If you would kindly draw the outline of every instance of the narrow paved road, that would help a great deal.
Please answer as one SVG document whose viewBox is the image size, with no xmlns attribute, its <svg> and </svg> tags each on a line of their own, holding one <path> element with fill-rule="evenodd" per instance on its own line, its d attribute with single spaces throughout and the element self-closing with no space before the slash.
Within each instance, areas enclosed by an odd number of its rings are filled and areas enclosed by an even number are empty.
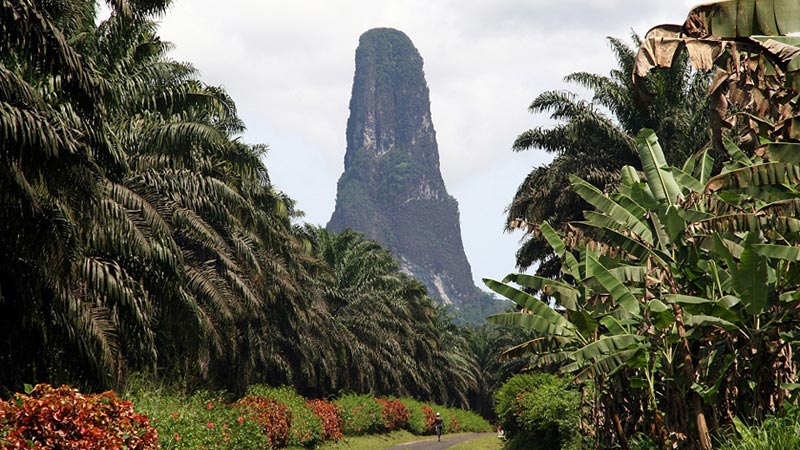
<svg viewBox="0 0 800 450">
<path fill-rule="evenodd" d="M 457 444 L 474 439 L 480 438 L 495 433 L 472 433 L 454 436 L 442 435 L 442 442 L 437 442 L 436 437 L 419 441 L 401 444 L 391 448 L 388 450 L 442 450 L 447 449 Z"/>
</svg>

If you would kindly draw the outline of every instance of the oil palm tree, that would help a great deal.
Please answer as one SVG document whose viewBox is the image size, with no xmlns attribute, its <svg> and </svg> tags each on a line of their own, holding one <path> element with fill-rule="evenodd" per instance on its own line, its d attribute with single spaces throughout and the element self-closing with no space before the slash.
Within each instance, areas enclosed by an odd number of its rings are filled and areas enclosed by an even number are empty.
<svg viewBox="0 0 800 450">
<path fill-rule="evenodd" d="M 439 310 L 435 309 L 422 284 L 400 272 L 399 265 L 387 249 L 349 229 L 339 234 L 330 233 L 323 228 L 311 227 L 308 232 L 314 236 L 315 252 L 328 268 L 324 277 L 320 278 L 339 347 L 338 365 L 341 369 L 337 383 L 339 389 L 379 393 L 385 395 L 408 395 L 467 406 L 467 391 L 476 384 L 474 361 L 452 325 Z"/>
<path fill-rule="evenodd" d="M 655 129 L 662 138 L 668 161 L 680 162 L 707 143 L 706 90 L 709 77 L 690 68 L 685 58 L 671 68 L 653 75 L 648 86 L 655 94 L 652 101 L 644 102 L 637 97 L 637 90 L 631 79 L 636 53 L 620 39 L 608 38 L 618 65 L 608 76 L 579 72 L 566 76 L 565 81 L 574 83 L 593 92 L 592 101 L 580 100 L 576 94 L 564 91 L 550 91 L 540 94 L 529 106 L 531 113 L 548 113 L 560 123 L 551 128 L 538 127 L 519 134 L 513 145 L 515 151 L 541 149 L 556 155 L 550 164 L 534 168 L 520 185 L 507 211 L 507 232 L 522 228 L 527 234 L 517 254 L 517 265 L 522 271 L 533 265 L 538 265 L 538 273 L 550 276 L 558 274 L 560 264 L 541 236 L 535 232 L 537 224 L 546 220 L 557 229 L 571 220 L 580 220 L 581 212 L 590 207 L 570 189 L 568 174 L 578 175 L 602 190 L 614 184 L 619 170 L 624 164 L 640 168 L 636 152 L 635 135 L 641 128 Z M 633 42 L 637 49 L 641 40 L 633 34 Z"/>
<path fill-rule="evenodd" d="M 221 90 L 197 81 L 192 67 L 165 59 L 166 44 L 158 39 L 150 15 L 164 10 L 164 2 L 112 2 L 112 17 L 95 27 L 93 2 L 57 2 L 42 5 L 24 1 L 2 3 L 2 27 L 10 39 L 4 40 L 0 72 L 0 127 L 3 131 L 2 173 L 3 237 L 0 246 L 7 262 L 0 269 L 4 331 L 2 342 L 12 370 L 2 384 L 11 385 L 34 379 L 53 379 L 54 367 L 89 384 L 113 385 L 123 380 L 127 371 L 173 368 L 183 375 L 207 380 L 232 361 L 269 360 L 270 342 L 252 336 L 269 335 L 267 315 L 281 294 L 298 290 L 293 270 L 304 264 L 288 215 L 287 198 L 272 188 L 261 159 L 264 149 L 243 144 L 233 137 L 243 129 L 230 98 Z M 242 326 L 259 348 L 248 348 L 250 358 L 240 358 Z M 17 347 L 20 332 L 31 346 Z"/>
</svg>

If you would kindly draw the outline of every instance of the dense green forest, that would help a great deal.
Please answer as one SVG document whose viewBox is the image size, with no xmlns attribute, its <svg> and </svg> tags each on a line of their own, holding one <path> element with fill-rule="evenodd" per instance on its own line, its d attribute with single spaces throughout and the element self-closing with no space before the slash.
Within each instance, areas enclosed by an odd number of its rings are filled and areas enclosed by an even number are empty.
<svg viewBox="0 0 800 450">
<path fill-rule="evenodd" d="M 557 153 L 552 165 L 534 170 L 519 188 L 509 213 L 509 228 L 523 228 L 530 236 L 517 255 L 520 267 L 542 261 L 538 275 L 512 274 L 502 281 L 486 280 L 488 287 L 518 303 L 520 311 L 491 317 L 492 323 L 526 326 L 535 336 L 506 351 L 505 356 L 533 355 L 533 366 L 571 379 L 570 387 L 545 378 L 516 381 L 526 392 L 563 391 L 565 396 L 580 392 L 572 404 L 581 411 L 567 434 L 557 417 L 541 415 L 521 397 L 521 418 L 507 420 L 524 443 L 549 436 L 564 448 L 710 448 L 739 432 L 739 438 L 725 444 L 729 448 L 791 448 L 796 445 L 797 401 L 800 258 L 800 191 L 800 134 L 797 130 L 800 59 L 800 4 L 794 0 L 760 1 L 736 0 L 710 3 L 693 8 L 684 24 L 655 27 L 639 42 L 636 53 L 612 39 L 622 69 L 609 78 L 577 73 L 567 78 L 594 90 L 594 103 L 580 102 L 571 95 L 545 92 L 530 105 L 533 112 L 550 111 L 561 121 L 555 128 L 529 130 L 518 137 L 515 148 L 539 147 Z M 615 120 L 594 109 L 594 104 L 608 108 Z M 750 432 L 746 425 L 766 421 L 765 426 Z M 607 150 L 601 157 L 590 157 L 597 147 Z M 516 410 L 507 406 L 497 413 L 508 416 Z M 573 439 L 577 428 L 586 440 Z M 700 105 L 706 117 L 697 117 Z M 534 421 L 545 420 L 550 428 Z"/>
<path fill-rule="evenodd" d="M 491 402 L 486 388 L 497 381 L 482 371 L 491 362 L 479 360 L 469 345 L 481 345 L 469 330 L 454 327 L 447 312 L 433 304 L 421 283 L 402 274 L 389 252 L 351 231 L 335 234 L 293 222 L 298 213 L 291 198 L 270 184 L 265 146 L 242 141 L 244 127 L 226 90 L 204 83 L 190 64 L 169 59 L 170 45 L 159 38 L 155 20 L 167 10 L 170 1 L 110 1 L 110 18 L 98 21 L 94 0 L 46 1 L 3 1 L 0 13 L 0 131 L 3 143 L 0 157 L 0 385 L 5 393 L 22 390 L 24 382 L 66 383 L 90 389 L 122 388 L 132 374 L 143 373 L 165 383 L 188 389 L 223 389 L 240 394 L 255 383 L 292 385 L 303 395 L 320 398 L 343 391 L 381 395 L 405 395 L 464 407 L 471 401 Z"/>
</svg>

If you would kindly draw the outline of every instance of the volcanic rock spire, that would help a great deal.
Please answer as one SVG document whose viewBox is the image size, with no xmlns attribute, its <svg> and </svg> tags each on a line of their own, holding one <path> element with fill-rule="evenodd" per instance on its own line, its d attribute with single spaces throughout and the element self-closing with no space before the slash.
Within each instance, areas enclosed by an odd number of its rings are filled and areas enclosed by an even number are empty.
<svg viewBox="0 0 800 450">
<path fill-rule="evenodd" d="M 457 201 L 447 193 L 440 171 L 438 148 L 430 110 L 429 92 L 424 76 L 422 58 L 408 37 L 397 29 L 379 28 L 367 31 L 360 38 L 355 58 L 356 65 L 346 135 L 345 171 L 339 180 L 336 206 L 327 229 L 337 232 L 347 228 L 362 232 L 391 250 L 400 261 L 403 269 L 425 283 L 431 295 L 445 303 L 460 307 L 486 298 L 473 284 L 471 269 L 463 248 Z"/>
</svg>

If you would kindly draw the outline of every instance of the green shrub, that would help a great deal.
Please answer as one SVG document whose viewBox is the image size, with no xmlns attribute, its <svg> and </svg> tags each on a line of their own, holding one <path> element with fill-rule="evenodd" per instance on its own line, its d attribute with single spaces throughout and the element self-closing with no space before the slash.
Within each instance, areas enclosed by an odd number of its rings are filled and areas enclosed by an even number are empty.
<svg viewBox="0 0 800 450">
<path fill-rule="evenodd" d="M 501 424 L 510 438 L 517 443 L 523 443 L 532 448 L 563 449 L 580 448 L 579 420 L 580 410 L 580 394 L 569 388 L 569 380 L 549 374 L 539 373 L 517 375 L 508 380 L 498 391 L 495 398 L 495 411 Z"/>
<path fill-rule="evenodd" d="M 306 399 L 295 392 L 293 388 L 284 386 L 277 388 L 255 385 L 248 388 L 247 395 L 271 399 L 288 407 L 291 413 L 288 445 L 311 447 L 322 441 L 324 433 L 323 422 L 319 415 L 315 414 L 311 407 L 306 403 Z"/>
<path fill-rule="evenodd" d="M 466 432 L 487 432 L 492 431 L 492 426 L 481 416 L 473 412 L 465 410 L 453 408 L 444 408 L 442 412 L 445 432 L 451 433 Z"/>
<path fill-rule="evenodd" d="M 382 411 L 381 405 L 368 395 L 362 395 L 348 394 L 333 402 L 341 409 L 343 428 L 344 435 L 358 435 L 374 433 L 383 430 Z"/>
<path fill-rule="evenodd" d="M 719 450 L 793 450 L 800 449 L 800 418 L 796 414 L 786 417 L 770 417 L 761 424 L 748 427 L 739 421 L 736 425 L 736 434 L 722 439 Z"/>
<path fill-rule="evenodd" d="M 127 395 L 133 402 L 137 411 L 149 415 L 152 424 L 159 430 L 159 442 L 163 450 L 175 450 L 182 449 L 191 450 L 202 448 L 209 450 L 256 448 L 267 448 L 267 440 L 258 424 L 223 400 L 220 394 L 201 392 L 189 397 L 161 390 L 145 389 Z"/>
<path fill-rule="evenodd" d="M 416 435 L 424 435 L 432 432 L 433 430 L 434 411 L 429 405 L 410 398 L 403 398 L 399 400 L 405 404 L 409 412 L 409 418 L 407 422 L 407 430 Z"/>
<path fill-rule="evenodd" d="M 433 429 L 435 421 L 435 413 L 440 412 L 442 416 L 445 433 L 470 432 L 483 432 L 492 431 L 492 426 L 483 418 L 479 415 L 470 411 L 454 408 L 449 408 L 434 404 L 420 402 L 416 400 L 408 398 L 403 398 L 399 400 L 405 404 L 408 409 L 409 413 L 406 429 L 416 435 L 423 435 L 433 433 Z"/>
</svg>

